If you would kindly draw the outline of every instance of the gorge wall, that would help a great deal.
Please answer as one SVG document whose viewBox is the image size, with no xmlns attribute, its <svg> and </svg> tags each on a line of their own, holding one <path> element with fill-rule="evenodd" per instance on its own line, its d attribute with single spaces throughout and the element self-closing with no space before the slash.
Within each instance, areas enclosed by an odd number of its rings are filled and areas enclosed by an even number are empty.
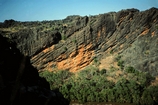
<svg viewBox="0 0 158 105">
<path fill-rule="evenodd" d="M 118 12 L 111 12 L 97 15 L 93 16 L 86 16 L 82 17 L 77 15 L 69 16 L 62 20 L 47 21 L 37 22 L 20 22 L 12 20 L 7 20 L 0 24 L 0 32 L 2 35 L 17 43 L 17 47 L 22 53 L 27 55 L 31 57 L 31 61 L 32 65 L 40 71 L 47 70 L 51 71 L 60 69 L 69 70 L 75 72 L 85 67 L 90 64 L 95 60 L 101 61 L 101 60 L 105 59 L 110 55 L 117 56 L 118 54 L 122 56 L 122 60 L 124 61 L 125 65 L 129 65 L 134 67 L 139 70 L 144 71 L 148 71 L 154 76 L 158 75 L 158 68 L 157 70 L 158 62 L 158 8 L 152 8 L 145 11 L 140 11 L 136 9 L 132 9 L 122 10 Z"/>
</svg>

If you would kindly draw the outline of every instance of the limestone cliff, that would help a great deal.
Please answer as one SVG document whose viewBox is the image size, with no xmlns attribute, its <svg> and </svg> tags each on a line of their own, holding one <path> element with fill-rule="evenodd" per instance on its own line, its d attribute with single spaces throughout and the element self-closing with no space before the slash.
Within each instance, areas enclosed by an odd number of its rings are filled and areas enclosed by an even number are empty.
<svg viewBox="0 0 158 105">
<path fill-rule="evenodd" d="M 28 54 L 31 58 L 31 62 L 33 66 L 39 70 L 50 70 L 50 71 L 58 69 L 67 69 L 73 72 L 77 71 L 90 64 L 96 59 L 100 61 L 107 58 L 110 54 L 114 55 L 119 54 L 125 62 L 125 65 L 129 65 L 133 66 L 137 69 L 143 71 L 149 71 L 153 75 L 158 75 L 158 68 L 157 70 L 158 62 L 158 27 L 158 8 L 152 8 L 145 11 L 140 11 L 136 9 L 132 9 L 122 10 L 118 12 L 111 12 L 103 14 L 92 16 L 86 16 L 82 17 L 77 15 L 69 16 L 62 20 L 46 21 L 38 22 L 20 22 L 12 20 L 10 22 L 9 20 L 2 23 L 0 25 L 1 34 L 6 37 L 17 43 L 17 48 L 24 54 Z"/>
</svg>

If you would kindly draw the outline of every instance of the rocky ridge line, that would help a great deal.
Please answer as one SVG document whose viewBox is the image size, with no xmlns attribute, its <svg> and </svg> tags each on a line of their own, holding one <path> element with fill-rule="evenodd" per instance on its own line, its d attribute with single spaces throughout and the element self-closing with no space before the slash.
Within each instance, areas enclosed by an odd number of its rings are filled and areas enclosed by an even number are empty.
<svg viewBox="0 0 158 105">
<path fill-rule="evenodd" d="M 158 75 L 157 62 L 157 53 L 158 48 L 157 44 L 158 42 L 157 38 L 158 30 L 156 27 L 158 26 L 158 8 L 152 8 L 145 11 L 140 11 L 136 9 L 132 9 L 122 10 L 118 12 L 111 12 L 94 16 L 87 16 L 83 17 L 79 16 L 68 16 L 66 19 L 53 21 L 34 22 L 34 23 L 25 22 L 17 23 L 27 28 L 20 30 L 16 32 L 9 32 L 3 31 L 3 35 L 8 37 L 16 42 L 21 52 L 26 53 L 31 57 L 31 64 L 39 70 L 49 70 L 51 71 L 57 69 L 68 69 L 73 72 L 79 70 L 92 63 L 95 57 L 99 60 L 104 59 L 110 54 L 120 54 L 125 62 L 125 65 L 129 65 L 133 66 L 137 69 L 143 71 L 149 71 L 153 75 Z M 38 25 L 40 27 L 35 27 Z M 44 24 L 44 28 L 42 27 Z"/>
</svg>

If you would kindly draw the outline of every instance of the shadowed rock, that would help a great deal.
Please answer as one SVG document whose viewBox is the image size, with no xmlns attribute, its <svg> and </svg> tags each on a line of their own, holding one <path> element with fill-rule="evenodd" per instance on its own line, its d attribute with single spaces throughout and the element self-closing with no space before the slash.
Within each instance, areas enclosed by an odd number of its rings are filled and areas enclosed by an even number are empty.
<svg viewBox="0 0 158 105">
<path fill-rule="evenodd" d="M 59 105 L 69 105 L 69 102 L 65 99 L 63 98 L 62 94 L 58 91 L 51 91 L 48 82 L 43 78 L 41 78 L 39 77 L 37 69 L 36 69 L 30 64 L 30 60 L 29 57 L 23 56 L 20 52 L 16 47 L 16 44 L 12 42 L 11 43 L 9 39 L 2 37 L 0 34 L 0 96 L 1 102 L 0 100 L 0 105 L 36 105 L 34 104 L 43 105 L 50 105 L 54 104 Z"/>
</svg>

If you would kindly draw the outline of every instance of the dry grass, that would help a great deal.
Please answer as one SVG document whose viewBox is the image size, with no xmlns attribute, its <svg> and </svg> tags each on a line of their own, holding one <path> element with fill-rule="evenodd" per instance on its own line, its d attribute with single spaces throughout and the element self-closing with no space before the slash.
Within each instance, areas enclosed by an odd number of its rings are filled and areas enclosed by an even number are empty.
<svg viewBox="0 0 158 105">
<path fill-rule="evenodd" d="M 117 64 L 117 63 L 116 59 L 115 61 L 116 55 L 111 55 L 107 56 L 104 60 L 103 58 L 100 62 L 101 64 L 100 63 L 99 68 L 100 70 L 105 69 L 107 70 L 107 77 L 106 78 L 110 81 L 112 81 L 116 83 L 122 76 L 123 74 L 123 72 Z"/>
<path fill-rule="evenodd" d="M 158 85 L 158 76 L 157 76 L 154 81 L 152 81 L 151 85 L 154 86 Z"/>
</svg>

